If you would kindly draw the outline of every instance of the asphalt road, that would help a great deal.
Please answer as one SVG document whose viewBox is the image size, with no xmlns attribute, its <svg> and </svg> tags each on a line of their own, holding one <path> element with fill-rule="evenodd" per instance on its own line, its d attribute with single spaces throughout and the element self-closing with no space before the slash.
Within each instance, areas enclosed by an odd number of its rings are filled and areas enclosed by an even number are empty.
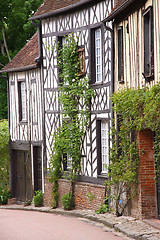
<svg viewBox="0 0 160 240">
<path fill-rule="evenodd" d="M 37 212 L 33 212 L 14 210 L 10 210 L 0 209 L 0 240 L 95 240 L 122 240 L 126 239 L 124 238 L 113 235 L 115 233 L 107 232 L 103 229 L 99 227 L 93 226 L 87 223 L 75 218 L 66 217 L 58 215 Z"/>
</svg>

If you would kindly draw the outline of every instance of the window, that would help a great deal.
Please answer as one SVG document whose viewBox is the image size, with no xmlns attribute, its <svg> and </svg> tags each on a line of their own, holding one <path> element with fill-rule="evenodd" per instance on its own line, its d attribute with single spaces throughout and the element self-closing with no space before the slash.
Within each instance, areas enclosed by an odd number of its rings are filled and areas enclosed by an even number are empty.
<svg viewBox="0 0 160 240">
<path fill-rule="evenodd" d="M 72 167 L 72 158 L 67 152 L 67 170 L 71 169 Z"/>
<path fill-rule="evenodd" d="M 109 138 L 108 133 L 109 129 L 108 128 L 108 123 L 109 122 L 105 121 L 98 120 L 97 123 L 97 146 L 98 170 L 98 174 L 103 174 L 107 173 L 107 168 L 109 164 Z"/>
<path fill-rule="evenodd" d="M 96 65 L 96 82 L 101 82 L 102 80 L 102 59 L 101 44 L 101 31 L 102 30 L 98 29 L 96 30 L 95 31 L 95 49 Z"/>
<path fill-rule="evenodd" d="M 118 48 L 118 80 L 119 82 L 123 82 L 124 80 L 124 65 L 123 50 L 123 27 L 119 27 L 117 30 L 117 34 Z"/>
<path fill-rule="evenodd" d="M 85 73 L 85 49 L 83 48 L 79 48 L 77 52 L 78 52 L 79 66 L 79 73 L 77 74 L 82 75 Z"/>
<path fill-rule="evenodd" d="M 97 83 L 102 82 L 102 43 L 101 32 L 101 28 L 97 28 L 99 29 L 92 29 L 91 32 L 91 83 Z"/>
<path fill-rule="evenodd" d="M 101 156 L 102 154 L 101 158 L 102 156 L 102 173 L 103 173 L 107 172 L 108 158 L 108 126 L 107 122 L 103 121 L 101 123 L 101 150 L 102 148 L 101 152 L 102 150 Z"/>
<path fill-rule="evenodd" d="M 63 169 L 64 171 L 68 171 L 72 169 L 72 158 L 68 153 L 64 153 L 63 156 Z"/>
<path fill-rule="evenodd" d="M 153 38 L 153 20 L 152 7 L 149 7 L 143 14 L 144 33 L 144 72 L 143 74 L 146 80 L 151 80 L 151 77 L 153 80 L 154 68 L 154 55 Z"/>
<path fill-rule="evenodd" d="M 19 120 L 22 121 L 26 121 L 27 119 L 26 104 L 26 85 L 24 81 L 20 82 L 18 82 L 18 88 L 19 104 Z"/>
</svg>

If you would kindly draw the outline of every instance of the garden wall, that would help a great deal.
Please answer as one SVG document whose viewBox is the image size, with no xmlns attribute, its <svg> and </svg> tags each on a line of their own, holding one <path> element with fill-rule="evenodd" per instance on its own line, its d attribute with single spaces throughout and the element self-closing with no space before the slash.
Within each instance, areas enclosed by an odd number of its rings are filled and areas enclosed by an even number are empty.
<svg viewBox="0 0 160 240">
<path fill-rule="evenodd" d="M 101 185 L 99 185 L 83 182 L 75 182 L 75 209 L 84 209 L 97 210 L 99 206 L 99 205 L 104 203 L 105 195 L 106 191 L 105 186 Z M 59 182 L 59 196 L 58 207 L 62 207 L 61 201 L 61 197 L 65 194 L 69 192 L 71 186 L 69 180 L 63 179 L 59 179 L 58 184 Z M 44 206 L 50 206 L 51 200 L 52 185 L 48 180 L 46 177 L 45 182 Z"/>
</svg>

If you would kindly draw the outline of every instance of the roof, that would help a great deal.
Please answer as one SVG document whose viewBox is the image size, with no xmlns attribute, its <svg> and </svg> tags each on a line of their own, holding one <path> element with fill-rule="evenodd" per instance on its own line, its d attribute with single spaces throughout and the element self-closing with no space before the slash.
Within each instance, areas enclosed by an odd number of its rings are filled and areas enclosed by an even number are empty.
<svg viewBox="0 0 160 240">
<path fill-rule="evenodd" d="M 29 42 L 21 49 L 18 53 L 6 66 L 2 68 L 0 72 L 7 72 L 20 71 L 35 68 L 37 67 L 37 63 L 35 61 L 39 54 L 38 45 L 38 32 L 36 32 Z"/>
<path fill-rule="evenodd" d="M 38 9 L 34 16 L 29 19 L 31 20 L 40 19 L 50 17 L 50 16 L 60 14 L 65 12 L 70 11 L 76 8 L 78 9 L 80 7 L 85 5 L 86 4 L 93 2 L 93 3 L 102 1 L 100 0 L 44 0 L 44 2 Z"/>
<path fill-rule="evenodd" d="M 54 11 L 55 10 L 66 7 L 73 4 L 82 1 L 80 0 L 45 0 L 44 2 L 38 9 L 34 16 L 42 15 L 43 14 Z"/>
<path fill-rule="evenodd" d="M 105 20 L 106 21 L 110 21 L 119 17 L 122 17 L 123 18 L 127 12 L 130 12 L 137 8 L 138 8 L 142 5 L 143 5 L 146 0 L 117 0 L 117 2 L 114 7 L 112 11 Z"/>
</svg>

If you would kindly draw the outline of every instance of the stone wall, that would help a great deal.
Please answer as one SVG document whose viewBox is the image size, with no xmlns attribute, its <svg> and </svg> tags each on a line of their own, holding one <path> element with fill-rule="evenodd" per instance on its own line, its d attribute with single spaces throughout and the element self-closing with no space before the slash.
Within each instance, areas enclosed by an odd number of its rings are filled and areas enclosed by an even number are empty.
<svg viewBox="0 0 160 240">
<path fill-rule="evenodd" d="M 101 185 L 99 185 L 83 182 L 75 182 L 75 209 L 86 209 L 97 210 L 100 204 L 103 204 L 104 202 L 106 191 L 105 186 Z M 59 179 L 59 197 L 58 206 L 61 207 L 62 207 L 61 201 L 61 197 L 65 194 L 69 192 L 71 188 L 70 182 L 68 180 L 64 179 Z M 45 181 L 45 185 L 44 204 L 46 206 L 50 206 L 51 200 L 52 185 L 48 180 L 50 179 L 46 178 Z"/>
</svg>

